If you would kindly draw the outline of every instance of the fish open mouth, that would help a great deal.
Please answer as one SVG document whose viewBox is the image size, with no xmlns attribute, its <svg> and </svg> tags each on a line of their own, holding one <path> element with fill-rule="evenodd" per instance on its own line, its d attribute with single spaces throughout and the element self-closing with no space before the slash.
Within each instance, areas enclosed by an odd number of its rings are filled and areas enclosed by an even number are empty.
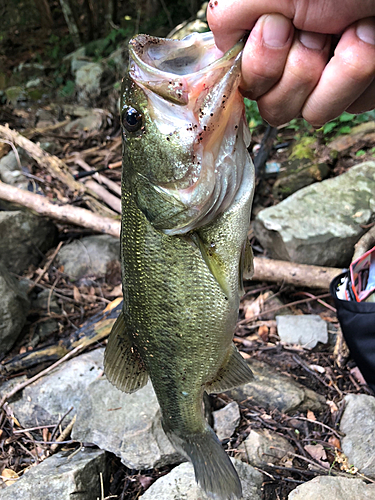
<svg viewBox="0 0 375 500">
<path fill-rule="evenodd" d="M 238 42 L 234 47 L 224 54 L 216 47 L 212 33 L 194 33 L 181 40 L 160 39 L 146 35 L 139 35 L 129 42 L 130 53 L 129 76 L 144 92 L 148 101 L 148 111 L 161 134 L 167 135 L 184 145 L 189 151 L 191 162 L 183 178 L 169 183 L 159 184 L 158 188 L 164 196 L 169 196 L 183 207 L 184 216 L 179 215 L 179 221 L 161 225 L 167 234 L 182 234 L 208 223 L 230 206 L 242 182 L 250 136 L 244 117 L 244 103 L 238 89 L 241 75 L 241 61 L 243 42 Z"/>
</svg>

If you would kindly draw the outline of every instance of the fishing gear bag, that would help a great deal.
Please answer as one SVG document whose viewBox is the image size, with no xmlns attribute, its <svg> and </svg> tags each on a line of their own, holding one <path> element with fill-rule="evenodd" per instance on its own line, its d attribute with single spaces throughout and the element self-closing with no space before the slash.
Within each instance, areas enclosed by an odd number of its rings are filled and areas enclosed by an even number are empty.
<svg viewBox="0 0 375 500">
<path fill-rule="evenodd" d="M 330 287 L 330 292 L 334 299 L 337 311 L 337 315 L 346 342 L 353 358 L 370 388 L 375 392 L 375 285 L 374 281 L 375 275 L 375 247 L 350 265 L 350 268 L 332 280 Z"/>
</svg>

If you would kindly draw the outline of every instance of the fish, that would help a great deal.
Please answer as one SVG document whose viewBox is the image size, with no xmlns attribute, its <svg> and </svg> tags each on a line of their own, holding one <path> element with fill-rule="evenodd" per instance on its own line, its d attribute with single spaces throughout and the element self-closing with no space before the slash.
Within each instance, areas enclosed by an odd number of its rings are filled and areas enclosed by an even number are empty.
<svg viewBox="0 0 375 500">
<path fill-rule="evenodd" d="M 123 80 L 120 106 L 123 141 L 121 251 L 123 292 L 123 309 L 112 329 L 105 352 L 104 366 L 107 379 L 123 392 L 132 393 L 151 381 L 160 405 L 163 429 L 176 450 L 192 462 L 197 482 L 209 497 L 220 500 L 237 499 L 242 495 L 241 484 L 233 464 L 204 416 L 202 401 L 205 393 L 219 393 L 251 381 L 252 372 L 233 343 L 233 338 L 243 286 L 243 277 L 251 275 L 253 257 L 248 235 L 254 187 L 254 169 L 248 150 L 250 135 L 245 116 L 243 99 L 240 92 L 242 40 L 224 54 L 216 47 L 212 33 L 192 33 L 182 40 L 163 39 L 141 34 L 129 41 L 129 68 Z"/>
</svg>

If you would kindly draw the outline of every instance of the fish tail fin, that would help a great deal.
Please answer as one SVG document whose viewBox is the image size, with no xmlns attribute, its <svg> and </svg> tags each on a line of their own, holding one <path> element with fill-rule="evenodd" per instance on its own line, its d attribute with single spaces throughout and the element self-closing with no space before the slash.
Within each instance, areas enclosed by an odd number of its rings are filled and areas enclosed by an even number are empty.
<svg viewBox="0 0 375 500">
<path fill-rule="evenodd" d="M 182 438 L 173 432 L 167 432 L 167 436 L 176 449 L 192 462 L 194 469 L 196 480 L 200 486 L 210 498 L 217 500 L 236 500 L 241 498 L 242 494 L 242 487 L 237 473 L 229 457 L 222 447 L 216 435 L 211 428 L 207 426 L 204 432 L 186 436 Z"/>
</svg>

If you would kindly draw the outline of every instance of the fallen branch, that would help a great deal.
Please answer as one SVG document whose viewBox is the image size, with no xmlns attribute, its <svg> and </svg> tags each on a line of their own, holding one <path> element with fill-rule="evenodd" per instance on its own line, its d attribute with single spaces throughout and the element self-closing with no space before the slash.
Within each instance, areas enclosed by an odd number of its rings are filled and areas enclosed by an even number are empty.
<svg viewBox="0 0 375 500">
<path fill-rule="evenodd" d="M 4 183 L 0 182 L 0 199 L 2 199 L 28 208 L 39 214 L 62 222 L 74 224 L 83 227 L 91 229 L 100 233 L 110 234 L 115 237 L 120 237 L 120 221 L 98 215 L 88 210 L 81 208 L 68 205 L 56 205 L 44 197 L 9 185 Z"/>
<path fill-rule="evenodd" d="M 355 249 L 354 254 L 352 260 L 354 261 L 356 260 L 369 250 L 375 245 L 375 225 L 370 228 L 368 232 L 363 235 L 355 245 L 354 248 Z"/>
<path fill-rule="evenodd" d="M 331 280 L 341 273 L 343 269 L 300 264 L 284 261 L 261 258 L 254 258 L 254 274 L 252 280 L 259 281 L 282 282 L 303 288 L 316 288 L 328 290 Z"/>
<path fill-rule="evenodd" d="M 64 162 L 54 155 L 49 154 L 39 146 L 17 132 L 9 128 L 10 127 L 0 125 L 0 135 L 9 141 L 26 150 L 29 155 L 37 162 L 39 166 L 47 170 L 53 177 L 58 179 L 66 185 L 72 192 L 84 193 L 86 189 L 83 185 L 75 180 Z"/>
</svg>

